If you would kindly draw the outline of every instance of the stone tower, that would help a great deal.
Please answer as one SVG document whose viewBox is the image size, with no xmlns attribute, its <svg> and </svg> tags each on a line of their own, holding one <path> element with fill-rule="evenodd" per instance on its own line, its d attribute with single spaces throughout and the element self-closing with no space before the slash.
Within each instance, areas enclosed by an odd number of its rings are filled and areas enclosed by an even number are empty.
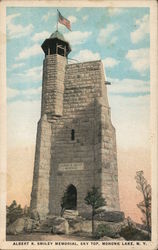
<svg viewBox="0 0 158 250">
<path fill-rule="evenodd" d="M 120 210 L 119 202 L 118 181 L 117 156 L 116 147 L 115 130 L 111 122 L 111 116 L 108 102 L 106 85 L 103 66 L 101 60 L 70 64 L 67 63 L 67 57 L 71 50 L 69 43 L 64 38 L 62 34 L 57 31 L 42 43 L 42 48 L 45 54 L 43 65 L 42 99 L 41 112 L 41 118 L 38 124 L 37 132 L 33 182 L 31 197 L 31 210 L 36 209 L 39 213 L 41 218 L 45 218 L 47 214 L 59 215 L 61 210 L 61 199 L 66 191 L 69 201 L 69 209 L 77 209 L 82 216 L 89 211 L 89 207 L 85 204 L 84 199 L 88 191 L 94 186 L 98 187 L 101 191 L 107 202 L 107 206 L 112 210 Z"/>
</svg>

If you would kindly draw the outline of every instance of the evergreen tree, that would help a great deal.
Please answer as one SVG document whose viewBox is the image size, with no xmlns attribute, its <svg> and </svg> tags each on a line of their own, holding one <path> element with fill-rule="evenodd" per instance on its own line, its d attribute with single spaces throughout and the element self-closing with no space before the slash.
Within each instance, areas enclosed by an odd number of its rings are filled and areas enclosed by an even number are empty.
<svg viewBox="0 0 158 250">
<path fill-rule="evenodd" d="M 15 200 L 14 199 L 10 206 L 7 206 L 7 225 L 14 222 L 17 218 L 19 218 L 23 216 L 23 209 L 22 209 L 20 204 L 19 206 Z"/>
<path fill-rule="evenodd" d="M 86 198 L 85 196 L 85 200 L 86 204 L 91 206 L 92 208 L 92 235 L 94 235 L 94 216 L 96 213 L 96 209 L 102 206 L 106 205 L 106 201 L 105 200 L 102 196 L 101 192 L 94 186 L 93 186 L 91 191 L 88 192 Z"/>
</svg>

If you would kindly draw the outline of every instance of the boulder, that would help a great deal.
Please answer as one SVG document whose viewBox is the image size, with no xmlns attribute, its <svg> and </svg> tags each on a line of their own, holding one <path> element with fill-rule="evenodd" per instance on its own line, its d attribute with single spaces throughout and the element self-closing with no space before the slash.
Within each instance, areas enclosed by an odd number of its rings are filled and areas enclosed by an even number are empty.
<svg viewBox="0 0 158 250">
<path fill-rule="evenodd" d="M 73 219 L 77 217 L 79 215 L 77 210 L 65 210 L 63 214 L 63 218 L 68 219 Z"/>
<path fill-rule="evenodd" d="M 66 219 L 61 217 L 56 217 L 53 219 L 52 228 L 52 233 L 57 234 L 68 234 L 69 232 L 69 225 Z"/>
<path fill-rule="evenodd" d="M 138 227 L 136 223 L 134 222 L 128 217 L 125 221 L 124 226 L 123 224 L 119 232 L 122 237 L 123 237 L 127 240 L 139 240 L 137 241 L 142 240 L 143 241 L 147 240 L 151 240 L 151 235 L 147 232 L 149 231 L 143 230 L 139 227 Z"/>
<path fill-rule="evenodd" d="M 109 207 L 105 206 L 101 206 L 103 207 L 100 207 L 95 210 L 97 214 L 98 213 L 103 212 L 105 211 L 107 212 L 111 211 L 109 212 L 113 211 L 113 209 Z"/>
<path fill-rule="evenodd" d="M 69 233 L 73 234 L 76 233 L 81 232 L 83 228 L 83 222 L 82 224 L 83 220 L 83 219 L 79 217 L 78 217 L 74 219 L 67 219 L 69 226 Z"/>
<path fill-rule="evenodd" d="M 68 234 L 69 232 L 69 226 L 68 222 L 65 218 L 57 216 L 49 215 L 45 220 L 41 221 L 40 228 L 39 230 L 38 228 L 38 232 L 46 233 L 63 234 Z"/>
<path fill-rule="evenodd" d="M 95 213 L 94 219 L 100 221 L 115 222 L 120 222 L 124 220 L 125 218 L 124 213 L 120 211 L 108 211 L 102 210 L 102 211 L 97 213 L 96 215 Z"/>
<path fill-rule="evenodd" d="M 35 209 L 34 208 L 31 212 L 30 217 L 32 219 L 37 220 L 35 221 L 40 221 L 40 217 L 38 211 Z"/>
<path fill-rule="evenodd" d="M 34 220 L 27 217 L 26 216 L 25 221 L 24 231 L 30 233 L 39 228 L 40 224 L 39 221 Z"/>
<path fill-rule="evenodd" d="M 23 218 L 19 218 L 7 227 L 7 234 L 11 234 L 15 235 L 23 232 L 25 227 L 25 219 Z"/>
<path fill-rule="evenodd" d="M 86 220 L 82 222 L 82 232 L 88 233 L 92 233 L 92 221 L 90 220 Z"/>
<path fill-rule="evenodd" d="M 39 228 L 39 222 L 29 218 L 30 217 L 21 217 L 23 218 L 18 218 L 17 220 L 7 227 L 7 234 L 17 234 L 21 233 L 26 232 L 30 233 L 33 232 L 34 229 Z"/>
</svg>

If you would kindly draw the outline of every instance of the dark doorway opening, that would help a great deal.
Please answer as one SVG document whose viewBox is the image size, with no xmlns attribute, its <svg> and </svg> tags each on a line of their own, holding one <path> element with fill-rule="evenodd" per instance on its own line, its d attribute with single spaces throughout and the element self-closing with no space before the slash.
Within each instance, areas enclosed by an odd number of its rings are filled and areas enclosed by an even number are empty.
<svg viewBox="0 0 158 250">
<path fill-rule="evenodd" d="M 77 190 L 75 186 L 71 184 L 72 185 L 69 185 L 62 199 L 62 208 L 66 209 L 75 210 L 77 209 Z"/>
</svg>

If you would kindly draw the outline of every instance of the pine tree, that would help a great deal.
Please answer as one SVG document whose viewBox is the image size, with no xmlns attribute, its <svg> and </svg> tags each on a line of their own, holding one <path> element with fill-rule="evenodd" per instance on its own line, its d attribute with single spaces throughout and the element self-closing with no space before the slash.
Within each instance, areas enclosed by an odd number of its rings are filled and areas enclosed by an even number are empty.
<svg viewBox="0 0 158 250">
<path fill-rule="evenodd" d="M 85 196 L 85 200 L 86 204 L 91 206 L 92 208 L 92 235 L 94 235 L 94 216 L 96 213 L 96 209 L 102 206 L 106 205 L 106 201 L 105 200 L 102 196 L 101 192 L 94 186 L 93 186 L 91 191 L 88 192 L 86 198 Z"/>
</svg>

